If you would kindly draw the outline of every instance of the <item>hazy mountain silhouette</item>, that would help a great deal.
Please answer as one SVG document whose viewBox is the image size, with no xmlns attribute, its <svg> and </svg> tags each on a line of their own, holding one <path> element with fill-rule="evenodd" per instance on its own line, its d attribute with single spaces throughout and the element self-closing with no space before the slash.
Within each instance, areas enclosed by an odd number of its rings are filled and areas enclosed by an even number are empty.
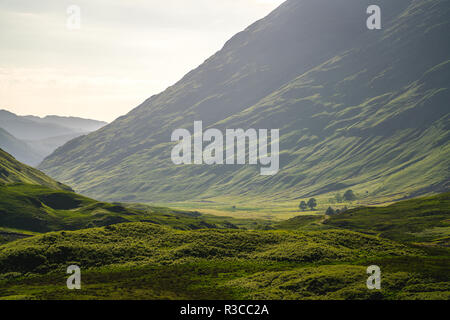
<svg viewBox="0 0 450 320">
<path fill-rule="evenodd" d="M 19 116 L 11 112 L 4 110 L 0 110 L 0 128 L 3 129 L 0 133 L 0 147 L 10 153 L 20 161 L 33 166 L 38 165 L 45 157 L 49 155 L 56 149 L 72 139 L 96 130 L 107 124 L 106 122 L 72 117 L 48 116 L 42 118 L 34 116 Z"/>
<path fill-rule="evenodd" d="M 24 118 L 40 123 L 47 124 L 52 124 L 58 126 L 63 126 L 67 128 L 71 129 L 76 132 L 90 132 L 95 131 L 106 125 L 108 123 L 102 121 L 87 119 L 76 117 L 66 117 L 60 116 L 50 115 L 42 118 L 34 116 L 24 116 Z"/>
<path fill-rule="evenodd" d="M 430 1 L 396 0 L 352 0 L 342 1 L 320 0 L 289 0 L 263 19 L 231 38 L 222 49 L 167 90 L 150 98 L 126 115 L 92 134 L 74 139 L 56 151 L 41 164 L 41 169 L 83 193 L 103 199 L 143 201 L 192 199 L 223 195 L 272 197 L 276 199 L 322 194 L 351 187 L 357 192 L 368 191 L 372 194 L 417 194 L 448 189 L 449 173 L 449 91 L 450 45 L 448 41 L 450 14 L 450 2 L 442 0 Z M 177 128 L 192 129 L 194 120 L 203 120 L 204 127 L 229 128 L 280 128 L 281 171 L 275 176 L 263 177 L 256 166 L 174 166 L 170 160 L 170 134 Z M 366 8 L 374 3 L 382 8 L 382 30 L 368 30 L 366 26 Z"/>
<path fill-rule="evenodd" d="M 33 166 L 38 165 L 42 160 L 42 156 L 35 150 L 29 145 L 25 142 L 16 138 L 10 134 L 4 129 L 0 128 L 0 148 L 9 153 L 10 154 L 14 154 L 15 158 L 21 162 L 26 163 Z"/>
<path fill-rule="evenodd" d="M 13 113 L 6 110 L 0 110 L 0 127 L 4 129 L 17 138 L 23 140 L 33 140 L 44 139 L 56 136 L 63 135 L 70 133 L 74 133 L 75 131 L 66 127 L 59 125 L 43 123 L 32 120 L 24 116 L 19 116 Z"/>
<path fill-rule="evenodd" d="M 72 117 L 48 116 L 42 118 L 34 116 L 19 116 L 6 110 L 0 110 L 0 126 L 17 138 L 23 140 L 37 140 L 44 139 L 71 134 L 72 133 L 86 133 L 94 131 L 102 127 L 107 124 L 106 122 Z"/>
</svg>

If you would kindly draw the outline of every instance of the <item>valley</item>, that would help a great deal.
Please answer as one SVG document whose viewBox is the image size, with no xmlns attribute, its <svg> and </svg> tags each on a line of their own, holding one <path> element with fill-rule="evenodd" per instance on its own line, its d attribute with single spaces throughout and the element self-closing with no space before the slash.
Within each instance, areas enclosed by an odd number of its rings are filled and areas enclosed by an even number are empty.
<svg viewBox="0 0 450 320">
<path fill-rule="evenodd" d="M 376 7 L 372 0 L 287 0 L 271 13 L 230 38 L 222 48 L 161 93 L 152 96 L 111 123 L 74 117 L 48 116 L 20 116 L 0 109 L 0 300 L 380 300 L 450 300 L 450 42 L 450 3 L 446 0 L 376 0 Z M 70 271 L 81 272 L 80 286 L 70 287 L 67 283 Z M 370 287 L 371 270 L 380 270 L 378 287 Z"/>
<path fill-rule="evenodd" d="M 358 207 L 327 217 L 320 209 L 300 212 L 293 209 L 289 216 L 278 214 L 273 211 L 267 216 L 257 208 L 236 206 L 228 209 L 229 214 L 221 216 L 186 210 L 177 210 L 142 204 L 100 202 L 74 193 L 70 188 L 19 162 L 3 151 L 0 156 L 4 176 L 14 183 L 3 180 L 0 186 L 0 299 L 232 299 L 450 299 L 450 293 L 448 268 L 450 257 L 449 193 L 403 201 L 385 207 Z M 373 263 L 383 267 L 383 289 L 371 292 L 365 288 L 365 268 Z M 81 266 L 83 283 L 81 290 L 67 290 L 65 281 L 67 265 Z M 216 205 L 213 201 L 203 205 Z M 247 215 L 241 212 L 253 212 Z"/>
</svg>

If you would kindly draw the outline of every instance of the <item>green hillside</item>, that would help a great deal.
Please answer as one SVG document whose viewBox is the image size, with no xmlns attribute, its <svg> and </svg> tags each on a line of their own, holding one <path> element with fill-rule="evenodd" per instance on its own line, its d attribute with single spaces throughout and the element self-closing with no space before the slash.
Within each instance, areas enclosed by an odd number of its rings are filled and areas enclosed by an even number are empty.
<svg viewBox="0 0 450 320">
<path fill-rule="evenodd" d="M 60 148 L 39 166 L 46 173 L 69 184 L 84 194 L 105 200 L 141 202 L 199 200 L 227 195 L 231 198 L 282 201 L 322 195 L 352 188 L 355 192 L 398 199 L 409 196 L 448 191 L 450 138 L 448 101 L 449 91 L 450 46 L 448 40 L 450 13 L 449 1 L 442 0 L 425 1 L 351 0 L 342 3 L 326 0 L 289 0 L 268 16 L 231 38 L 222 49 L 165 91 L 152 97 L 126 115 L 90 135 L 73 140 Z M 176 166 L 170 161 L 171 133 L 178 128 L 192 129 L 194 120 L 202 120 L 205 128 L 280 128 L 280 172 L 274 176 L 260 176 L 257 166 L 208 166 L 204 165 Z M 379 4 L 383 11 L 383 30 L 369 31 L 365 26 L 365 12 L 369 4 Z"/>
<path fill-rule="evenodd" d="M 0 186 L 5 184 L 18 183 L 28 184 L 45 186 L 46 187 L 57 190 L 71 190 L 71 188 L 56 181 L 52 179 L 40 171 L 24 164 L 18 161 L 8 153 L 0 149 Z"/>
<path fill-rule="evenodd" d="M 126 204 L 101 202 L 76 194 L 68 187 L 53 180 L 37 170 L 20 163 L 11 156 L 0 149 L 0 238 L 0 244 L 4 240 L 16 239 L 29 234 L 61 230 L 75 230 L 129 222 L 148 222 L 172 227 L 181 230 L 188 230 L 209 228 L 228 229 L 255 229 L 267 227 L 272 222 L 252 219 L 235 219 L 228 217 L 205 215 L 196 212 L 176 210 L 139 204 Z"/>
<path fill-rule="evenodd" d="M 0 185 L 0 231 L 10 229 L 15 230 L 37 232 L 41 233 L 45 232 L 63 230 L 75 230 L 129 222 L 148 222 L 172 227 L 181 230 L 190 230 L 210 228 L 215 229 L 237 229 L 241 228 L 252 229 L 264 228 L 272 223 L 268 221 L 249 219 L 235 219 L 227 217 L 204 215 L 197 212 L 174 210 L 167 208 L 133 204 L 107 203 L 94 200 L 69 191 L 54 190 L 43 186 L 20 184 Z"/>
<path fill-rule="evenodd" d="M 325 221 L 326 226 L 338 227 L 377 235 L 382 237 L 400 241 L 429 242 L 442 245 L 450 245 L 450 192 L 436 196 L 402 201 L 386 207 L 373 207 L 352 209 L 340 214 L 336 215 Z"/>
<path fill-rule="evenodd" d="M 0 226 L 4 227 L 36 232 L 45 232 L 59 230 L 73 230 L 98 226 L 130 221 L 124 217 L 137 215 L 136 211 L 128 210 L 119 205 L 114 205 L 100 202 L 81 196 L 69 191 L 53 190 L 43 186 L 19 184 L 0 186 Z"/>
</svg>

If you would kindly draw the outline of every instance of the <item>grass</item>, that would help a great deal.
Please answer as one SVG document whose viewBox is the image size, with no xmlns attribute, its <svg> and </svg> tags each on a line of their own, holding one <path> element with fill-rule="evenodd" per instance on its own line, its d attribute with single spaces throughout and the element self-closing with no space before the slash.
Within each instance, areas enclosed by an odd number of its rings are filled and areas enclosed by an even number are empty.
<svg viewBox="0 0 450 320">
<path fill-rule="evenodd" d="M 5 299 L 19 298 L 24 299 L 394 299 L 426 297 L 445 299 L 449 296 L 447 267 L 450 260 L 448 249 L 442 248 L 438 253 L 422 247 L 412 247 L 383 239 L 350 231 L 334 230 L 302 232 L 296 231 L 194 230 L 183 231 L 147 223 L 129 223 L 85 230 L 55 232 L 17 241 L 0 246 L 0 295 Z M 383 291 L 370 291 L 365 288 L 365 267 L 374 263 L 381 265 L 383 272 Z M 82 267 L 82 291 L 70 291 L 65 288 L 65 268 L 72 263 Z"/>
<path fill-rule="evenodd" d="M 137 204 L 126 210 L 139 210 L 140 214 L 166 218 L 159 224 L 148 222 L 131 222 L 73 231 L 59 231 L 42 234 L 27 234 L 31 237 L 0 242 L 0 296 L 4 299 L 397 299 L 448 299 L 450 294 L 448 267 L 450 256 L 449 248 L 434 238 L 428 238 L 429 242 L 416 245 L 386 239 L 383 233 L 374 233 L 371 221 L 367 222 L 368 229 L 363 231 L 363 225 L 352 225 L 358 232 L 343 229 L 333 224 L 346 213 L 326 219 L 323 215 L 301 215 L 285 221 L 268 223 L 259 227 L 267 230 L 221 229 L 217 228 L 189 229 L 190 219 L 202 219 L 197 212 L 178 213 L 166 208 L 156 208 Z M 445 208 L 448 194 L 411 200 L 382 208 L 370 208 L 389 216 L 393 228 L 406 225 L 409 220 L 423 221 L 423 233 L 432 228 L 434 235 L 441 220 L 428 220 L 428 212 L 437 212 Z M 365 269 L 374 263 L 382 268 L 382 291 L 369 291 L 365 286 Z M 82 268 L 82 291 L 70 291 L 65 288 L 66 268 L 73 263 Z M 48 193 L 48 189 L 31 186 L 30 192 L 37 198 Z M 90 206 L 93 200 L 76 195 L 78 205 Z M 349 211 L 358 223 L 360 208 Z M 219 216 L 205 217 L 224 223 Z M 9 233 L 20 230 L 3 228 Z M 250 224 L 252 220 L 243 220 L 243 225 Z M 10 185 L 13 190 L 24 186 Z M 110 207 L 118 204 L 103 204 Z M 402 241 L 412 239 L 400 237 Z M 189 223 L 181 229 L 182 223 Z"/>
<path fill-rule="evenodd" d="M 254 259 L 267 262 L 272 261 L 303 263 L 311 263 L 331 261 L 341 261 L 387 255 L 412 255 L 422 252 L 390 241 L 349 231 L 331 230 L 302 233 L 298 232 L 276 230 L 270 231 L 257 231 L 208 229 L 187 231 L 182 231 L 147 223 L 128 223 L 70 232 L 66 231 L 44 234 L 3 245 L 0 249 L 0 271 L 4 273 L 17 271 L 28 272 L 43 272 L 60 267 L 64 267 L 67 263 L 76 262 L 86 268 L 118 264 L 130 263 L 138 265 L 151 263 L 162 264 L 172 264 L 201 259 Z"/>
<path fill-rule="evenodd" d="M 0 185 L 5 185 L 13 183 L 30 184 L 36 185 L 45 186 L 52 189 L 61 190 L 65 190 L 72 191 L 71 188 L 54 180 L 38 170 L 24 164 L 18 161 L 8 153 L 0 149 Z"/>
<path fill-rule="evenodd" d="M 333 216 L 324 223 L 329 226 L 343 228 L 376 235 L 387 238 L 399 241 L 420 242 L 430 242 L 449 243 L 450 223 L 449 217 L 450 213 L 450 193 L 445 193 L 439 195 L 402 201 L 385 207 L 366 207 L 353 209 L 341 214 Z"/>
<path fill-rule="evenodd" d="M 15 229 L 20 233 L 35 232 L 39 233 L 60 230 L 74 230 L 130 222 L 149 222 L 162 225 L 167 225 L 177 229 L 227 228 L 236 229 L 241 228 L 252 229 L 263 228 L 272 223 L 259 219 L 236 219 L 229 217 L 221 217 L 209 215 L 203 215 L 199 212 L 174 210 L 163 207 L 157 207 L 138 204 L 125 204 L 100 202 L 69 191 L 50 189 L 44 186 L 20 184 L 11 184 L 7 185 L 0 185 L 0 225 L 3 230 L 9 229 L 13 234 Z"/>
</svg>

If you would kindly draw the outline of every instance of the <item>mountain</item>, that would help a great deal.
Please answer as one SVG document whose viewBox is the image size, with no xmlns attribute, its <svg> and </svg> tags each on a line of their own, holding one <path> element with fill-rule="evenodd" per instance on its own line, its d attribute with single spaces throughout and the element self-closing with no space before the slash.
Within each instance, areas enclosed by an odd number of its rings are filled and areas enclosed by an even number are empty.
<svg viewBox="0 0 450 320">
<path fill-rule="evenodd" d="M 126 115 L 93 133 L 73 140 L 57 150 L 39 166 L 44 172 L 69 184 L 83 194 L 106 200 L 139 201 L 165 201 L 203 199 L 219 196 L 244 197 L 279 200 L 326 194 L 351 187 L 354 191 L 375 196 L 394 196 L 399 198 L 449 190 L 450 113 L 448 108 L 450 77 L 450 44 L 447 39 L 450 31 L 450 3 L 445 0 L 422 1 L 408 0 L 350 0 L 341 2 L 328 0 L 288 0 L 269 15 L 231 38 L 222 49 L 165 91 L 150 98 Z M 175 129 L 184 128 L 192 131 L 194 121 L 203 121 L 204 131 L 208 128 L 280 128 L 280 171 L 274 176 L 261 176 L 257 166 L 208 166 L 204 165 L 176 166 L 171 161 L 171 134 Z M 375 4 L 382 8 L 382 30 L 369 30 L 366 26 L 366 7 Z"/>
<path fill-rule="evenodd" d="M 54 180 L 47 176 L 43 173 L 38 170 L 28 166 L 18 161 L 12 156 L 6 152 L 0 149 L 0 185 L 17 184 L 15 183 L 23 184 L 27 184 L 43 186 L 56 190 L 62 190 L 71 191 L 71 188 Z"/>
<path fill-rule="evenodd" d="M 27 164 L 32 165 L 38 165 L 42 159 L 41 155 L 29 145 L 25 142 L 16 138 L 10 134 L 4 129 L 0 128 L 0 148 L 13 155 L 20 161 Z"/>
<path fill-rule="evenodd" d="M 107 123 L 99 121 L 72 117 L 48 116 L 42 118 L 34 116 L 20 116 L 5 110 L 0 110 L 0 129 L 3 129 L 0 135 L 0 146 L 21 161 L 29 165 L 36 166 L 47 156 L 51 154 L 56 149 L 72 139 L 96 130 L 104 126 Z M 8 131 L 8 136 L 3 132 Z"/>
<path fill-rule="evenodd" d="M 79 133 L 71 133 L 63 135 L 56 136 L 38 140 L 25 140 L 24 142 L 35 150 L 39 153 L 39 160 L 36 164 L 36 166 L 47 156 L 51 154 L 55 150 L 59 147 L 62 146 L 69 141 L 78 137 L 86 133 L 77 132 Z M 29 163 L 25 161 L 24 162 L 28 164 L 33 165 L 33 163 Z M 12 154 L 16 156 L 13 152 Z"/>
<path fill-rule="evenodd" d="M 76 132 L 73 130 L 65 127 L 61 125 L 44 123 L 39 121 L 35 121 L 23 116 L 19 116 L 13 113 L 6 110 L 0 110 L 0 127 L 4 129 L 17 138 L 23 140 L 35 140 L 44 139 L 57 136 Z"/>
<path fill-rule="evenodd" d="M 35 116 L 24 116 L 25 119 L 28 119 L 38 123 L 54 125 L 59 126 L 63 126 L 72 130 L 76 132 L 90 132 L 95 131 L 106 125 L 107 123 L 102 121 L 87 119 L 76 117 L 66 117 L 60 116 L 50 115 L 42 118 Z"/>
</svg>

